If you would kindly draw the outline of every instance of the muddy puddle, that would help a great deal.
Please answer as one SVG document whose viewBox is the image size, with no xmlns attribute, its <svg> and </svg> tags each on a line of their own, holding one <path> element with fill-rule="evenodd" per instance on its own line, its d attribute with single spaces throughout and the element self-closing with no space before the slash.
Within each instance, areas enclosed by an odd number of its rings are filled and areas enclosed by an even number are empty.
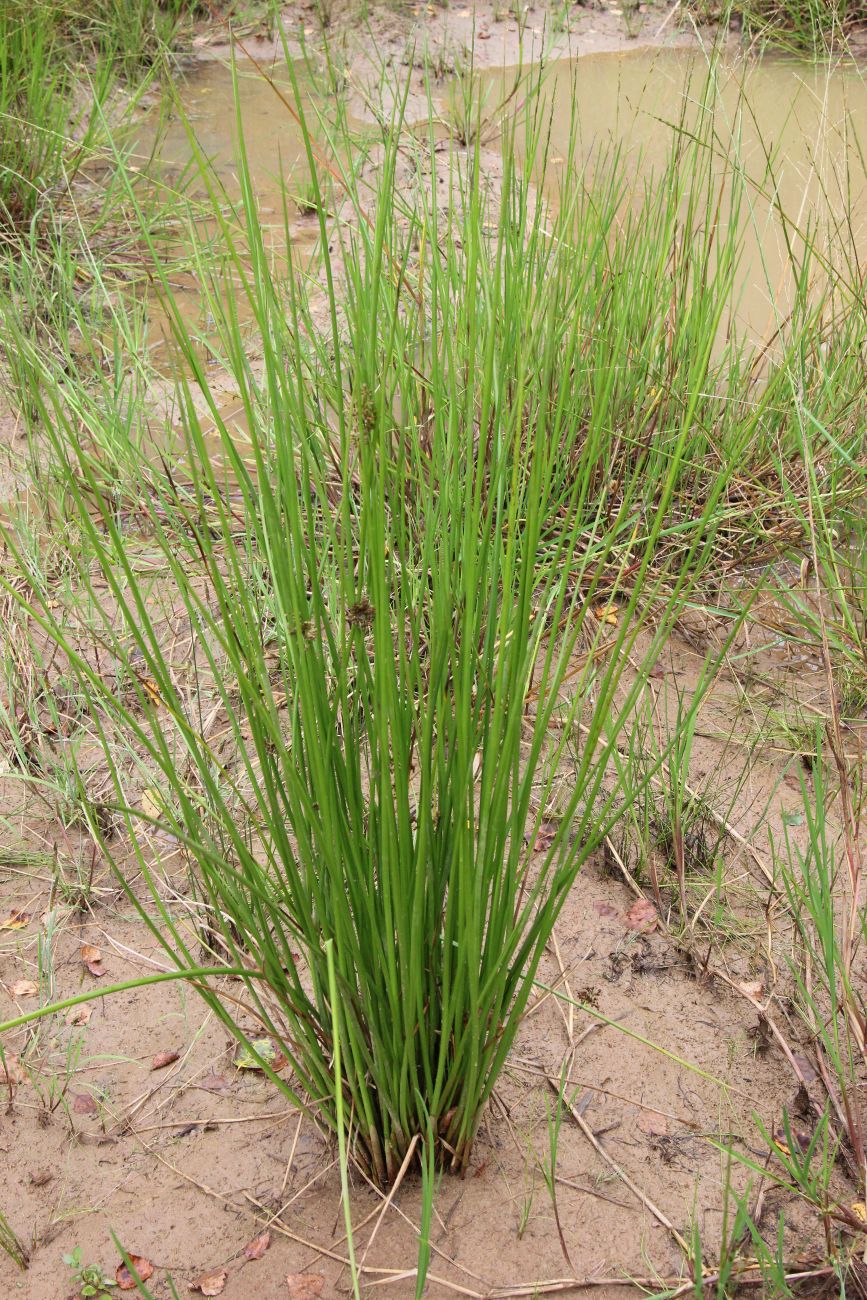
<svg viewBox="0 0 867 1300">
<path fill-rule="evenodd" d="M 743 250 L 728 318 L 720 324 L 720 341 L 734 327 L 745 341 L 762 346 L 773 340 L 796 300 L 792 261 L 800 258 L 807 233 L 820 254 L 812 266 L 811 281 L 818 290 L 828 281 L 827 250 L 846 248 L 847 263 L 834 268 L 848 286 L 859 282 L 858 253 L 867 253 L 864 217 L 867 204 L 867 83 L 855 65 L 828 68 L 779 59 L 720 61 L 711 73 L 707 55 L 699 50 L 649 48 L 587 55 L 577 60 L 553 62 L 540 82 L 543 112 L 550 113 L 551 132 L 546 165 L 537 180 L 554 203 L 565 167 L 590 170 L 617 149 L 627 185 L 638 187 L 663 168 L 676 136 L 700 132 L 712 113 L 712 172 L 718 184 L 720 220 L 725 222 L 733 172 L 739 169 L 748 180 L 738 219 Z M 287 237 L 293 246 L 293 258 L 314 258 L 319 229 L 316 214 L 307 207 L 309 172 L 300 126 L 274 86 L 292 102 L 294 92 L 286 69 L 268 67 L 270 81 L 241 59 L 237 69 L 239 107 L 245 153 L 268 251 L 285 266 Z M 231 66 L 220 59 L 201 60 L 178 88 L 181 108 L 159 141 L 158 164 L 169 181 L 196 167 L 188 127 L 224 193 L 228 209 L 242 198 L 238 166 L 240 143 Z M 191 334 L 206 346 L 215 329 L 198 275 L 188 271 L 173 276 L 178 305 Z M 478 90 L 495 123 L 486 146 L 497 151 L 497 107 L 517 77 L 514 69 L 481 74 Z M 150 324 L 154 360 L 170 353 L 165 315 L 156 307 Z M 235 294 L 242 323 L 249 313 L 240 290 Z M 524 94 L 510 98 L 512 106 L 529 100 Z M 222 278 L 231 293 L 232 273 Z"/>
<path fill-rule="evenodd" d="M 178 85 L 178 106 L 165 121 L 148 122 L 137 144 L 140 158 L 149 158 L 161 184 L 181 189 L 191 203 L 199 251 L 213 246 L 213 259 L 208 258 L 209 291 L 224 297 L 234 283 L 236 308 L 241 323 L 250 319 L 250 311 L 240 287 L 237 272 L 226 259 L 226 237 L 208 211 L 214 201 L 208 199 L 208 188 L 216 195 L 243 265 L 246 242 L 242 216 L 242 173 L 239 163 L 242 151 L 256 198 L 264 245 L 279 267 L 287 268 L 287 235 L 298 264 L 311 257 L 319 232 L 316 212 L 310 201 L 309 169 L 301 127 L 282 99 L 295 100 L 290 77 L 285 67 L 267 68 L 267 77 L 242 61 L 236 68 L 238 106 L 231 65 L 216 59 L 202 59 Z M 181 235 L 161 248 L 169 264 L 178 263 L 170 278 L 177 308 L 191 338 L 200 341 L 204 350 L 217 337 L 200 270 L 189 269 L 190 245 Z M 156 299 L 149 310 L 149 334 L 154 364 L 169 369 L 175 356 L 167 313 Z M 195 203 L 201 198 L 203 215 L 196 216 Z M 304 69 L 296 70 L 303 84 Z"/>
<path fill-rule="evenodd" d="M 743 247 L 727 329 L 733 324 L 747 342 L 761 344 L 772 338 L 796 301 L 792 262 L 801 259 L 807 237 L 818 252 L 810 276 L 816 290 L 826 284 L 830 266 L 845 284 L 858 287 L 858 265 L 867 248 L 867 83 L 863 69 L 851 63 L 833 68 L 774 57 L 721 61 L 711 70 L 707 56 L 700 50 L 641 49 L 591 55 L 550 65 L 543 78 L 541 92 L 551 128 L 546 167 L 538 179 L 554 203 L 564 167 L 591 169 L 616 152 L 627 184 L 636 189 L 663 170 L 675 140 L 708 134 L 722 220 L 726 220 L 732 173 L 739 168 L 747 181 L 738 224 Z M 481 85 L 482 101 L 494 107 L 514 82 L 515 72 L 486 73 Z M 839 249 L 846 249 L 846 262 L 839 260 Z"/>
<path fill-rule="evenodd" d="M 239 107 L 235 108 L 232 67 L 220 59 L 201 59 L 177 87 L 181 112 L 173 115 L 159 145 L 159 160 L 164 168 L 180 170 L 190 163 L 192 152 L 185 119 L 203 155 L 212 163 L 215 176 L 223 183 L 230 198 L 240 198 L 238 174 L 239 133 L 237 127 L 238 110 L 243 124 L 243 144 L 251 175 L 261 202 L 263 220 L 280 216 L 282 186 L 285 181 L 291 193 L 292 178 L 302 166 L 306 172 L 305 149 L 299 125 L 280 98 L 280 94 L 292 99 L 291 77 L 283 67 L 266 68 L 267 78 L 241 58 L 236 69 Z"/>
</svg>

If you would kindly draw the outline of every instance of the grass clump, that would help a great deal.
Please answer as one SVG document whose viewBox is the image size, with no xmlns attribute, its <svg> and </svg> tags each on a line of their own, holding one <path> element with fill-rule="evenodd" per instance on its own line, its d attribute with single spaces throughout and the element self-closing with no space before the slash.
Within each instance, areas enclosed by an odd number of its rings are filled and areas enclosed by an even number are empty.
<svg viewBox="0 0 867 1300">
<path fill-rule="evenodd" d="M 149 861 L 147 824 L 112 739 L 119 727 L 160 792 L 165 825 L 194 861 L 197 897 L 208 906 L 208 947 L 244 974 L 246 997 L 230 1006 L 206 980 L 196 986 L 253 1052 L 263 1032 L 276 1039 L 294 1074 L 273 1079 L 338 1133 L 345 1113 L 355 1157 L 380 1184 L 392 1181 L 419 1134 L 444 1165 L 465 1170 L 481 1114 L 519 1026 L 551 929 L 576 874 L 633 792 L 601 784 L 650 662 L 711 547 L 722 476 L 703 478 L 703 504 L 674 526 L 676 565 L 660 549 L 694 432 L 694 406 L 653 454 L 654 491 L 648 494 L 646 457 L 625 458 L 622 478 L 607 492 L 601 478 L 611 443 L 587 434 L 587 387 L 575 381 L 592 278 L 607 258 L 605 206 L 576 179 L 555 215 L 531 198 L 528 174 L 510 156 L 500 196 L 487 196 L 474 154 L 453 153 L 428 187 L 407 180 L 399 114 L 383 135 L 375 197 L 350 164 L 340 164 L 328 205 L 317 192 L 326 323 L 306 277 L 277 275 L 268 257 L 242 149 L 242 205 L 227 216 L 223 195 L 213 211 L 263 359 L 254 369 L 234 302 L 213 276 L 211 301 L 223 357 L 245 408 L 244 455 L 224 419 L 210 375 L 163 281 L 186 374 L 177 384 L 186 472 L 140 482 L 148 566 L 77 436 L 82 394 L 31 356 L 35 395 L 64 476 L 61 484 L 85 538 L 79 581 L 91 596 L 101 672 L 46 605 L 37 616 L 81 674 L 153 899 L 143 915 L 180 969 L 201 968 L 185 925 L 165 906 Z M 138 684 L 133 705 L 114 696 L 105 676 L 105 652 Z M 188 629 L 189 657 L 180 665 L 166 649 L 163 618 Z M 205 698 L 226 731 L 217 751 L 202 712 Z M 575 276 L 579 209 L 588 266 Z M 539 825 L 553 815 L 558 831 L 536 852 Z M 574 771 L 564 794 L 561 766 L 578 739 Z M 336 239 L 328 239 L 325 213 L 340 205 Z M 329 157 L 349 157 L 349 141 L 330 141 Z M 335 1033 L 339 1034 L 342 1084 L 335 1093 Z M 314 144 L 307 131 L 310 173 L 319 190 Z M 717 326 L 711 315 L 692 337 L 709 339 Z M 109 592 L 97 597 L 94 571 Z"/>
<path fill-rule="evenodd" d="M 867 24 L 867 7 L 862 0 L 749 0 L 741 8 L 746 30 L 752 36 L 763 42 L 778 45 L 793 52 L 819 56 L 845 45 L 846 38 L 858 28 Z"/>
<path fill-rule="evenodd" d="M 734 0 L 721 4 L 709 4 L 707 0 L 693 0 L 693 6 L 702 18 L 721 19 L 729 23 L 734 16 L 742 23 L 745 37 L 762 45 L 772 46 L 794 55 L 821 58 L 835 51 L 845 50 L 849 37 L 867 27 L 867 4 L 862 0 Z"/>
<path fill-rule="evenodd" d="M 58 56 L 58 36 L 50 11 L 44 6 L 26 7 L 13 3 L 0 8 L 0 238 L 9 231 L 27 225 L 62 172 L 71 115 L 72 82 L 69 69 Z"/>
<path fill-rule="evenodd" d="M 142 71 L 160 63 L 182 39 L 191 19 L 209 12 L 209 6 L 199 0 L 83 0 L 82 6 L 71 19 L 71 32 L 84 45 L 89 44 L 103 53 L 110 53 L 118 62 L 125 75 L 132 79 L 141 75 Z"/>
<path fill-rule="evenodd" d="M 178 38 L 184 24 L 198 9 L 187 0 L 85 0 L 81 5 L 69 0 L 37 0 L 30 6 L 19 0 L 7 0 L 0 8 L 0 242 L 25 229 L 91 158 L 97 142 L 105 142 L 105 120 L 120 73 L 129 85 L 139 87 L 163 61 Z"/>
</svg>

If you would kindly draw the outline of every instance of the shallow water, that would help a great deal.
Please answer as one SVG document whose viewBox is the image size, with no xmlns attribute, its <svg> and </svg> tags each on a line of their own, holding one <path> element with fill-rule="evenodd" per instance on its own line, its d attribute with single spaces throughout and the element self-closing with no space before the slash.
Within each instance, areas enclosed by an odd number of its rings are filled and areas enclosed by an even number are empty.
<svg viewBox="0 0 867 1300">
<path fill-rule="evenodd" d="M 280 218 L 283 182 L 291 188 L 293 177 L 307 169 L 305 150 L 300 126 L 281 99 L 280 92 L 292 103 L 293 93 L 285 67 L 266 68 L 273 85 L 254 68 L 240 60 L 237 69 L 239 111 L 243 122 L 243 143 L 251 175 L 262 205 L 263 216 Z M 189 163 L 192 151 L 183 118 L 188 122 L 204 155 L 212 162 L 215 173 L 233 200 L 240 196 L 237 168 L 239 145 L 232 70 L 225 62 L 213 59 L 200 61 L 178 88 L 183 117 L 175 116 L 160 142 L 159 157 L 163 167 L 182 167 Z"/>
<path fill-rule="evenodd" d="M 751 343 L 769 340 L 792 304 L 793 290 L 787 240 L 799 255 L 808 228 L 822 253 L 845 247 L 850 255 L 867 255 L 867 83 L 863 72 L 851 63 L 834 69 L 777 58 L 721 62 L 707 103 L 713 108 L 716 139 L 714 172 L 722 180 L 738 160 L 749 182 L 750 204 L 741 221 L 744 251 L 733 318 Z M 696 130 L 709 75 L 707 58 L 701 51 L 637 49 L 625 52 L 603 53 L 550 65 L 541 90 L 552 125 L 547 167 L 539 180 L 555 202 L 560 176 L 566 166 L 585 167 L 613 148 L 619 148 L 627 175 L 638 181 L 663 168 L 678 129 Z M 482 91 L 494 105 L 513 73 L 485 74 Z M 838 270 L 853 280 L 852 265 L 838 265 Z M 575 106 L 575 131 L 569 135 Z M 838 226 L 843 238 L 832 236 Z"/>
<path fill-rule="evenodd" d="M 301 127 L 277 92 L 293 103 L 294 95 L 286 67 L 265 68 L 274 84 L 241 60 L 237 66 L 238 106 L 243 125 L 243 148 L 256 197 L 266 247 L 285 264 L 286 229 L 296 249 L 312 251 L 319 232 L 315 214 L 301 210 L 295 200 L 304 197 L 309 171 Z M 195 160 L 190 131 L 224 195 L 226 209 L 242 200 L 238 162 L 240 144 L 232 69 L 226 62 L 208 58 L 199 62 L 177 88 L 182 113 L 175 113 L 159 136 L 155 154 L 160 178 L 169 185 L 186 176 L 185 191 L 190 197 L 205 196 L 205 187 Z M 214 323 L 203 300 L 202 288 L 195 272 L 179 271 L 171 279 L 177 305 L 190 334 L 206 342 L 215 335 Z M 150 313 L 150 331 L 155 362 L 169 350 L 170 330 L 164 310 L 156 305 Z M 149 123 L 139 140 L 138 151 L 144 158 L 155 148 L 157 127 Z M 197 223 L 200 236 L 216 232 L 215 222 L 210 217 Z M 169 258 L 185 256 L 182 242 L 164 249 Z M 241 320 L 248 316 L 248 309 L 238 296 Z"/>
<path fill-rule="evenodd" d="M 805 230 L 821 251 L 847 249 L 848 266 L 837 266 L 848 284 L 859 279 L 857 259 L 867 252 L 867 84 L 857 66 L 824 67 L 768 57 L 719 63 L 709 102 L 714 110 L 715 147 L 714 168 L 721 181 L 723 221 L 732 161 L 738 160 L 750 182 L 748 208 L 740 215 L 744 250 L 730 317 L 721 327 L 724 334 L 733 324 L 747 341 L 761 345 L 772 339 L 795 299 L 789 251 L 801 252 Z M 677 129 L 690 131 L 698 125 L 708 80 L 708 60 L 701 51 L 637 49 L 553 63 L 545 72 L 541 95 L 552 120 L 546 168 L 537 180 L 555 202 L 564 167 L 588 167 L 610 148 L 619 148 L 626 176 L 640 181 L 665 164 Z M 245 151 L 268 245 L 278 258 L 285 251 L 284 196 L 289 195 L 289 237 L 296 246 L 313 250 L 318 234 L 318 221 L 296 209 L 290 198 L 305 188 L 307 163 L 299 124 L 266 80 L 242 62 L 237 69 Z M 179 89 L 184 114 L 231 202 L 240 197 L 237 164 L 239 144 L 231 67 L 212 59 L 199 64 Z M 171 175 L 189 165 L 193 151 L 182 120 L 172 122 L 160 146 L 159 163 Z M 205 339 L 213 325 L 201 307 L 201 291 L 193 276 L 177 276 L 176 282 L 186 322 Z M 494 106 L 514 79 L 514 71 L 486 72 L 480 79 L 481 94 Z M 286 70 L 272 74 L 291 102 L 292 94 Z M 817 262 L 813 277 L 820 286 L 825 276 Z"/>
</svg>

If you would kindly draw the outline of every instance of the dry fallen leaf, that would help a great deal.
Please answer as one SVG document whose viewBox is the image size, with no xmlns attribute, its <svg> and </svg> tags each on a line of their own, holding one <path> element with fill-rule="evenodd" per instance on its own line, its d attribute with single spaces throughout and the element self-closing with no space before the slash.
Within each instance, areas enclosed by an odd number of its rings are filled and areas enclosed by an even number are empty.
<svg viewBox="0 0 867 1300">
<path fill-rule="evenodd" d="M 17 1055 L 13 1053 L 6 1052 L 0 1059 L 0 1087 L 15 1087 L 21 1084 L 25 1077 Z"/>
<path fill-rule="evenodd" d="M 773 1133 L 773 1141 L 783 1154 L 792 1156 L 791 1142 L 795 1144 L 802 1154 L 809 1149 L 812 1139 L 811 1134 L 805 1131 L 790 1128 L 791 1144 L 783 1127 L 777 1127 Z"/>
<path fill-rule="evenodd" d="M 146 1258 L 129 1253 L 129 1260 L 142 1282 L 146 1282 L 153 1274 L 155 1266 Z M 126 1264 L 122 1263 L 116 1270 L 116 1279 L 119 1290 L 137 1290 L 137 1283 Z"/>
<path fill-rule="evenodd" d="M 322 1292 L 325 1280 L 324 1275 L 307 1273 L 303 1274 L 289 1274 L 286 1279 L 290 1300 L 315 1300 Z"/>
<path fill-rule="evenodd" d="M 210 1092 L 221 1092 L 227 1090 L 230 1086 L 229 1080 L 225 1076 L 217 1074 L 212 1071 L 199 1082 L 198 1086 L 203 1089 Z"/>
<path fill-rule="evenodd" d="M 810 1061 L 804 1054 L 797 1052 L 793 1052 L 793 1059 L 799 1068 L 805 1083 L 809 1083 L 813 1081 L 818 1077 L 817 1072 Z"/>
<path fill-rule="evenodd" d="M 163 1069 L 179 1060 L 179 1053 L 175 1051 L 167 1050 L 158 1053 L 153 1057 L 151 1067 L 152 1071 Z"/>
<path fill-rule="evenodd" d="M 222 1293 L 228 1276 L 226 1270 L 218 1270 L 212 1273 L 204 1275 L 195 1281 L 189 1284 L 189 1290 L 210 1297 L 218 1296 Z"/>
<path fill-rule="evenodd" d="M 249 1260 L 257 1260 L 262 1258 L 270 1246 L 271 1238 L 270 1231 L 266 1230 L 248 1243 L 244 1250 L 244 1256 Z"/>
<path fill-rule="evenodd" d="M 86 1024 L 91 1019 L 92 1009 L 88 1004 L 81 1004 L 70 1009 L 65 1018 L 67 1025 L 74 1026 L 80 1026 Z"/>
<path fill-rule="evenodd" d="M 106 971 L 102 962 L 102 955 L 100 949 L 90 944 L 82 944 L 80 947 L 80 954 L 82 962 L 88 971 L 95 977 L 101 977 L 105 975 Z"/>
<path fill-rule="evenodd" d="M 31 919 L 31 914 L 14 908 L 0 923 L 0 929 L 21 929 L 26 927 L 29 923 Z"/>
<path fill-rule="evenodd" d="M 637 900 L 626 914 L 624 920 L 627 928 L 644 933 L 650 932 L 656 927 L 659 918 L 655 905 L 648 899 L 641 898 Z"/>
<path fill-rule="evenodd" d="M 147 695 L 157 706 L 162 705 L 162 699 L 158 685 L 153 679 L 147 678 L 139 678 L 140 683 Z"/>
<path fill-rule="evenodd" d="M 617 620 L 618 608 L 616 604 L 608 604 L 594 607 L 593 612 L 596 620 L 611 625 L 617 625 Z"/>
<path fill-rule="evenodd" d="M 82 1115 L 93 1115 L 98 1113 L 98 1106 L 92 1094 L 84 1092 L 73 1094 L 72 1109 L 75 1114 Z"/>
<path fill-rule="evenodd" d="M 263 1070 L 263 1061 L 275 1073 L 279 1072 L 287 1063 L 287 1059 L 270 1039 L 264 1038 L 251 1041 L 250 1046 L 240 1048 L 233 1062 L 237 1069 L 259 1071 Z"/>
<path fill-rule="evenodd" d="M 37 985 L 34 981 L 26 980 L 20 980 L 11 986 L 10 992 L 12 996 L 16 998 L 35 996 L 39 990 Z"/>
<path fill-rule="evenodd" d="M 143 791 L 141 799 L 141 808 L 144 815 L 149 819 L 158 820 L 161 816 L 164 810 L 164 806 L 159 791 L 155 788 L 148 788 Z"/>
<path fill-rule="evenodd" d="M 534 853 L 547 851 L 553 843 L 557 833 L 558 828 L 555 822 L 543 820 L 540 824 L 536 834 L 532 849 Z M 529 835 L 525 835 L 525 839 L 529 844 Z"/>
</svg>

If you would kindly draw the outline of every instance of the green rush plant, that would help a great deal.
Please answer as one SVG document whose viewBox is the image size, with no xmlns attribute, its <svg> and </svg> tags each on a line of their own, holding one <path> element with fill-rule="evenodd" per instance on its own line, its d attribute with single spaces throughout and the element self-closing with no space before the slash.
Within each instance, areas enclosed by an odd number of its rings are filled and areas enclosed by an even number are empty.
<svg viewBox="0 0 867 1300">
<path fill-rule="evenodd" d="M 779 581 L 779 597 L 791 621 L 794 637 L 814 646 L 826 639 L 837 671 L 839 700 L 847 716 L 863 714 L 867 705 L 867 527 L 863 505 L 867 492 L 867 470 L 862 449 L 840 446 L 830 422 L 818 421 L 811 410 L 799 412 L 805 471 L 809 477 L 807 494 L 800 495 L 786 487 L 787 507 L 802 532 L 801 556 L 806 562 L 800 583 Z M 828 485 L 816 452 L 831 448 L 839 469 L 836 483 Z"/>
<path fill-rule="evenodd" d="M 237 435 L 153 250 L 182 365 L 175 387 L 184 465 L 156 476 L 157 453 L 141 457 L 138 510 L 119 509 L 79 438 L 76 382 L 47 370 L 32 387 L 70 511 L 83 531 L 79 581 L 91 604 L 89 630 L 74 631 L 32 589 L 30 613 L 80 675 L 150 897 L 127 889 L 165 950 L 286 1094 L 313 1111 L 378 1183 L 393 1181 L 413 1141 L 451 1170 L 466 1169 L 481 1114 L 513 1042 L 552 928 L 576 874 L 636 792 L 611 779 L 612 754 L 673 620 L 711 553 L 724 474 L 708 474 L 688 519 L 669 517 L 676 485 L 684 480 L 718 317 L 692 318 L 694 388 L 650 449 L 632 449 L 615 484 L 608 478 L 613 434 L 604 378 L 584 358 L 587 301 L 609 256 L 608 226 L 620 199 L 615 180 L 565 182 L 556 213 L 534 198 L 529 180 L 542 130 L 522 164 L 507 146 L 500 194 L 486 191 L 477 152 L 407 143 L 401 96 L 377 143 L 377 175 L 372 185 L 354 139 L 328 140 L 327 196 L 317 192 L 320 266 L 279 270 L 266 249 L 239 123 L 241 202 L 231 206 L 201 159 L 225 253 L 223 268 L 201 264 L 201 280 L 221 337 L 219 357 L 242 404 L 244 433 Z M 148 835 L 155 824 L 173 835 L 192 864 L 197 899 L 209 909 L 208 946 L 243 982 L 230 991 L 205 972 L 185 916 L 166 901 Z M 319 192 L 321 159 L 296 81 L 291 107 L 303 120 L 311 183 Z M 285 1078 L 254 1045 L 270 1035 L 292 1066 Z M 231 277 L 262 362 L 250 362 L 250 333 L 225 279 Z M 160 814 L 141 798 L 141 784 L 159 789 Z M 543 818 L 556 820 L 554 836 L 538 836 Z M 132 689 L 114 690 L 121 671 Z"/>
<path fill-rule="evenodd" d="M 750 766 L 739 753 L 735 763 L 729 763 L 737 724 L 726 739 L 714 772 L 695 776 L 693 750 L 698 716 L 695 701 L 704 699 L 714 683 L 713 673 L 700 674 L 688 693 L 675 681 L 672 685 L 650 682 L 614 762 L 623 769 L 621 779 L 624 788 L 638 788 L 642 793 L 629 804 L 617 829 L 616 851 L 638 882 L 649 885 L 661 914 L 667 915 L 676 894 L 683 930 L 693 930 L 703 915 L 705 925 L 721 938 L 724 900 L 722 849 L 737 808 L 743 808 L 745 787 Z"/>
<path fill-rule="evenodd" d="M 548 1136 L 548 1149 L 546 1159 L 537 1161 L 550 1198 L 554 1219 L 562 1252 L 569 1268 L 575 1270 L 569 1255 L 560 1214 L 557 1190 L 557 1172 L 560 1132 L 563 1118 L 564 1098 L 567 1084 L 568 1068 L 568 1061 L 564 1059 L 554 1105 L 546 1098 L 546 1112 Z"/>
</svg>

